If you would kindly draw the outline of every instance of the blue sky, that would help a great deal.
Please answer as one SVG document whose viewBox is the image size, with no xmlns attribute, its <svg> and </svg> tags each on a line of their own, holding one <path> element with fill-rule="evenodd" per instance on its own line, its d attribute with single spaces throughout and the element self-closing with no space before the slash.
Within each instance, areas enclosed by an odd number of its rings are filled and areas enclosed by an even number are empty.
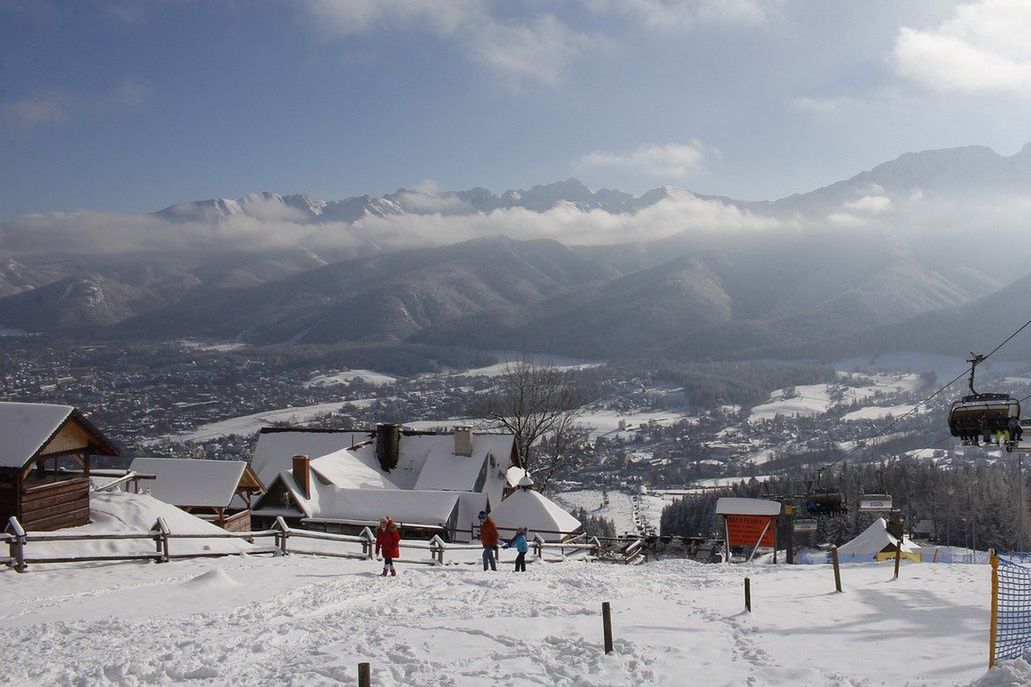
<svg viewBox="0 0 1031 687">
<path fill-rule="evenodd" d="M 330 199 L 432 182 L 448 190 L 482 185 L 496 192 L 574 176 L 593 187 L 615 187 L 637 192 L 664 184 L 740 198 L 773 198 L 832 182 L 910 150 L 978 143 L 1009 155 L 1031 140 L 1031 53 L 1026 46 L 1031 17 L 1024 3 L 1007 0 L 831 3 L 815 0 L 531 0 L 515 3 L 480 0 L 0 0 L 0 220 L 27 213 L 87 209 L 137 213 L 200 197 L 237 197 L 251 191 L 306 192 Z"/>
</svg>

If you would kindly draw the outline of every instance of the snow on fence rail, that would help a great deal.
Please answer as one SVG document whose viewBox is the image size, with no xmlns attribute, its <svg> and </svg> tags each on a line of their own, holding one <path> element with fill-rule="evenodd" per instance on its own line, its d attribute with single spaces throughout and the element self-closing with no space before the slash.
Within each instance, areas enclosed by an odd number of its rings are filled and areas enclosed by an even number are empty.
<svg viewBox="0 0 1031 687">
<path fill-rule="evenodd" d="M 367 526 L 359 535 L 333 534 L 289 527 L 282 517 L 277 518 L 275 527 L 271 529 L 241 532 L 173 533 L 162 518 L 158 518 L 153 528 L 146 532 L 79 533 L 75 532 L 26 532 L 15 517 L 11 517 L 4 532 L 0 534 L 0 544 L 7 543 L 10 551 L 8 558 L 0 558 L 0 563 L 23 573 L 30 564 L 146 560 L 162 563 L 174 559 L 234 555 L 226 552 L 198 552 L 176 553 L 170 543 L 175 540 L 237 539 L 252 543 L 259 538 L 273 538 L 274 545 L 245 550 L 250 554 L 286 555 L 291 553 L 373 560 L 375 556 L 375 536 Z M 33 556 L 30 544 L 48 542 L 83 542 L 113 540 L 153 541 L 156 550 L 95 555 Z M 437 535 L 428 541 L 406 540 L 401 548 L 425 551 L 429 557 L 420 559 L 400 558 L 401 562 L 435 565 L 444 565 L 447 552 L 482 550 L 479 543 L 462 544 L 446 542 Z M 585 534 L 565 542 L 549 543 L 537 536 L 530 543 L 537 560 L 545 561 L 544 551 L 558 551 L 563 560 L 568 554 L 587 553 L 589 558 L 597 559 L 604 549 L 597 538 L 587 539 Z M 298 539 L 357 545 L 361 550 L 347 551 L 290 547 L 290 539 Z"/>
</svg>

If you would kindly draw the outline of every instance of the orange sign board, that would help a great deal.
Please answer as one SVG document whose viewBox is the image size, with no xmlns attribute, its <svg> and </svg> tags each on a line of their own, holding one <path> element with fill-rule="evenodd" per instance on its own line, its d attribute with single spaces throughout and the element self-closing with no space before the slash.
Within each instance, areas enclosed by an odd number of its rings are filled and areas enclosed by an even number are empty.
<svg viewBox="0 0 1031 687">
<path fill-rule="evenodd" d="M 743 515 L 727 514 L 726 517 L 728 544 L 732 547 L 755 547 L 761 535 L 763 540 L 757 546 L 771 548 L 775 546 L 776 536 L 776 516 L 754 515 Z"/>
</svg>

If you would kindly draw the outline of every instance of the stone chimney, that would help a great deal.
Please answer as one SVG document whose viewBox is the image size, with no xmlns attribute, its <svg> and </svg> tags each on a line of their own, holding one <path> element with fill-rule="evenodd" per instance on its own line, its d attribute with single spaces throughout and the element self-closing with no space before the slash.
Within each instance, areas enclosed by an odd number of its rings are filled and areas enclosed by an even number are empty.
<svg viewBox="0 0 1031 687">
<path fill-rule="evenodd" d="M 396 424 L 381 423 L 376 425 L 376 454 L 382 469 L 387 472 L 397 466 L 399 458 L 400 442 L 400 427 Z"/>
<path fill-rule="evenodd" d="M 472 456 L 473 452 L 474 435 L 471 427 L 467 426 L 456 426 L 454 429 L 454 454 L 458 456 Z"/>
<path fill-rule="evenodd" d="M 292 473 L 295 480 L 300 487 L 305 497 L 311 498 L 310 481 L 310 458 L 306 455 L 294 455 L 292 461 Z"/>
</svg>

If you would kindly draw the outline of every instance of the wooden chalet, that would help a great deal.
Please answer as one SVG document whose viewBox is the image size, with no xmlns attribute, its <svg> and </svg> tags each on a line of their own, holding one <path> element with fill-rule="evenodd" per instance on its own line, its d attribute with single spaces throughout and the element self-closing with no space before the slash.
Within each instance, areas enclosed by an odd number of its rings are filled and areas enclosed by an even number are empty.
<svg viewBox="0 0 1031 687">
<path fill-rule="evenodd" d="M 153 478 L 147 486 L 152 496 L 230 531 L 249 531 L 251 527 L 251 507 L 254 496 L 264 494 L 264 488 L 258 476 L 246 461 L 157 458 L 141 458 L 134 459 L 130 467 L 130 472 Z"/>
<path fill-rule="evenodd" d="M 119 456 L 119 449 L 77 410 L 71 406 L 12 402 L 0 402 L 0 528 L 14 515 L 26 531 L 45 531 L 88 524 L 90 517 L 90 461 L 92 455 Z"/>
</svg>

